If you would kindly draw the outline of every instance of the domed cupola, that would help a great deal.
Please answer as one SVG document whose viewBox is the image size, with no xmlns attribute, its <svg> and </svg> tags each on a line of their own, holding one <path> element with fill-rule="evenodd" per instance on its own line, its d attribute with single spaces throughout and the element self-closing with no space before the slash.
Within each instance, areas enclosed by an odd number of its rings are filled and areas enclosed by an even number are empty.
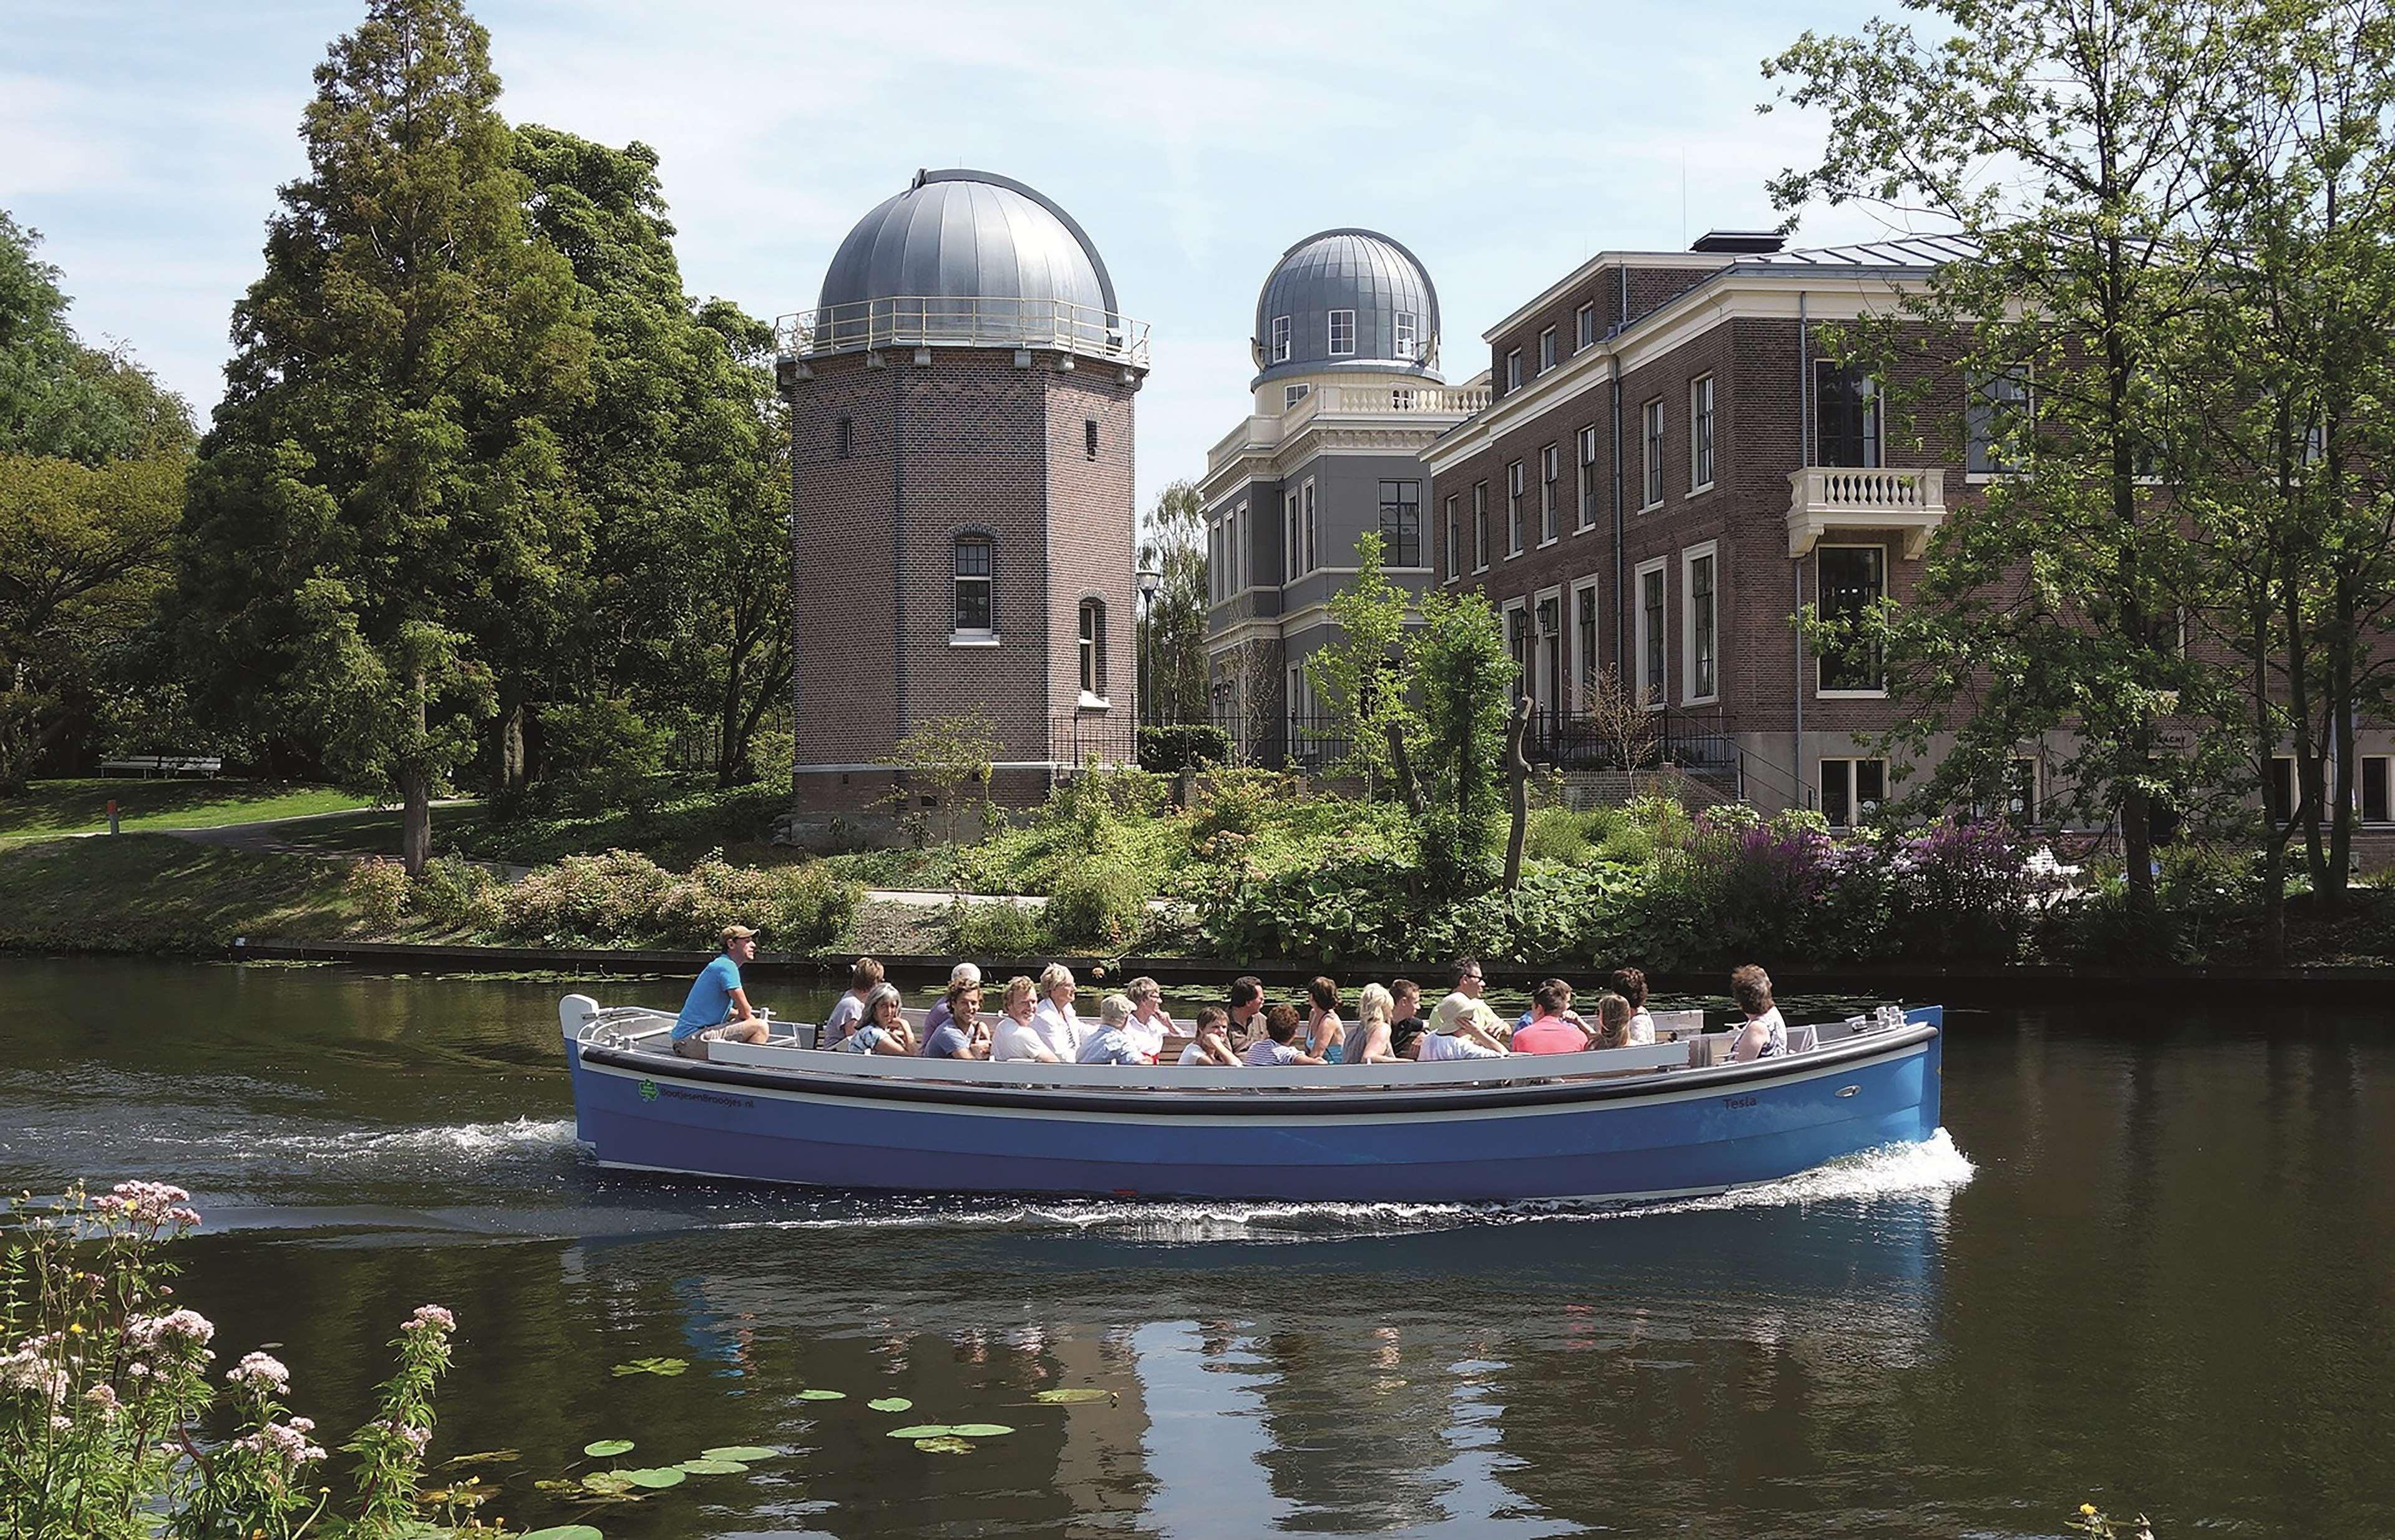
<svg viewBox="0 0 2395 1540">
<path fill-rule="evenodd" d="M 1024 183 L 984 171 L 949 169 L 920 172 L 907 189 L 880 204 L 858 222 L 838 248 L 825 277 L 806 351 L 816 353 L 901 344 L 1052 349 L 1122 359 L 1135 343 L 1119 312 L 1109 274 L 1092 240 L 1062 207 Z M 1144 363 L 1145 335 L 1134 339 Z"/>
<path fill-rule="evenodd" d="M 1438 302 L 1435 287 L 1422 262 L 1401 244 L 1383 234 L 1360 229 L 1337 229 L 1309 236 L 1288 248 L 1266 279 L 1258 299 L 1252 349 L 1260 372 L 1250 388 L 1283 375 L 1331 372 L 1413 373 L 1436 380 L 1439 330 Z"/>
</svg>

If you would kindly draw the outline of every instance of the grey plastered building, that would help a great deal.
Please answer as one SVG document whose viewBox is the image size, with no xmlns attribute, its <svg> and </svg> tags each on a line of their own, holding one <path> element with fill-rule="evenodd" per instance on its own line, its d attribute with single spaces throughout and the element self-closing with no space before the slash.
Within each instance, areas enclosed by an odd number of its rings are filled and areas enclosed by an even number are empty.
<svg viewBox="0 0 2395 1540">
<path fill-rule="evenodd" d="M 1207 638 L 1211 709 L 1250 759 L 1278 764 L 1299 746 L 1314 707 L 1303 674 L 1303 659 L 1336 637 L 1327 602 L 1357 571 L 1357 540 L 1370 530 L 1382 533 L 1384 568 L 1394 583 L 1420 594 L 1435 580 L 1427 519 L 1429 477 L 1417 456 L 1430 442 L 1489 401 L 1485 376 L 1461 388 L 1447 387 L 1438 370 L 1440 319 L 1437 293 L 1422 263 L 1399 242 L 1373 230 L 1338 228 L 1309 236 L 1289 247 L 1265 279 L 1257 302 L 1250 347 L 1256 367 L 1248 415 L 1211 449 L 1201 488 L 1210 573 Z"/>
</svg>

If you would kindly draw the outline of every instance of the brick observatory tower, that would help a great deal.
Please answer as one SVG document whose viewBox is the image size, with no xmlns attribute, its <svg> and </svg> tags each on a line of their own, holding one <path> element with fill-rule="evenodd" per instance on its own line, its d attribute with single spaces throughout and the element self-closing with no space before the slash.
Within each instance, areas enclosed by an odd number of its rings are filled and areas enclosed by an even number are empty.
<svg viewBox="0 0 2395 1540">
<path fill-rule="evenodd" d="M 993 792 L 1004 805 L 1036 804 L 1062 768 L 1132 753 L 1135 607 L 1134 398 L 1148 367 L 1145 327 L 1122 318 L 1105 266 L 1089 237 L 1062 208 L 1030 187 L 984 171 L 929 170 L 859 221 L 834 255 L 815 310 L 783 319 L 779 375 L 791 409 L 795 638 L 793 806 L 796 814 L 921 809 L 924 796 L 886 762 L 906 732 L 933 720 L 980 711 L 1000 740 Z"/>
</svg>

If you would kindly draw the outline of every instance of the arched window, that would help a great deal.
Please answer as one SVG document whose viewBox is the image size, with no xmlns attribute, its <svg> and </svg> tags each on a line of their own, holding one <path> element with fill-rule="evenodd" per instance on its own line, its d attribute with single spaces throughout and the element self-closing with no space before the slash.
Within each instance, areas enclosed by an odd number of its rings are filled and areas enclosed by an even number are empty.
<svg viewBox="0 0 2395 1540">
<path fill-rule="evenodd" d="M 1084 696 L 1104 699 L 1107 693 L 1106 637 L 1106 614 L 1104 600 L 1091 597 L 1081 601 L 1078 613 L 1078 649 L 1080 690 Z"/>
<path fill-rule="evenodd" d="M 985 533 L 965 533 L 955 538 L 953 555 L 954 631 L 960 636 L 985 637 L 994 635 L 994 542 Z"/>
</svg>

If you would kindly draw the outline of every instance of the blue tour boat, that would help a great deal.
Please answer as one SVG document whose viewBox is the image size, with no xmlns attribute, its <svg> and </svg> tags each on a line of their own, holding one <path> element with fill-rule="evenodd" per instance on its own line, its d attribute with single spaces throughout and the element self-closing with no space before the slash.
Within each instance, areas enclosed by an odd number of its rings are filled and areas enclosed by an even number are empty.
<svg viewBox="0 0 2395 1540">
<path fill-rule="evenodd" d="M 1347 1202 L 1645 1201 L 1703 1194 L 1774 1180 L 1876 1146 L 1928 1140 L 1938 1129 L 1941 1007 L 1792 1030 L 1792 1053 L 1746 1063 L 1723 1063 L 1728 1033 L 1614 1050 L 1417 1064 L 1226 1069 L 939 1060 L 819 1051 L 795 1038 L 757 1045 L 710 1044 L 707 1061 L 680 1058 L 668 1046 L 672 1016 L 571 994 L 559 1006 L 582 1144 L 607 1168 L 853 1190 Z"/>
</svg>

